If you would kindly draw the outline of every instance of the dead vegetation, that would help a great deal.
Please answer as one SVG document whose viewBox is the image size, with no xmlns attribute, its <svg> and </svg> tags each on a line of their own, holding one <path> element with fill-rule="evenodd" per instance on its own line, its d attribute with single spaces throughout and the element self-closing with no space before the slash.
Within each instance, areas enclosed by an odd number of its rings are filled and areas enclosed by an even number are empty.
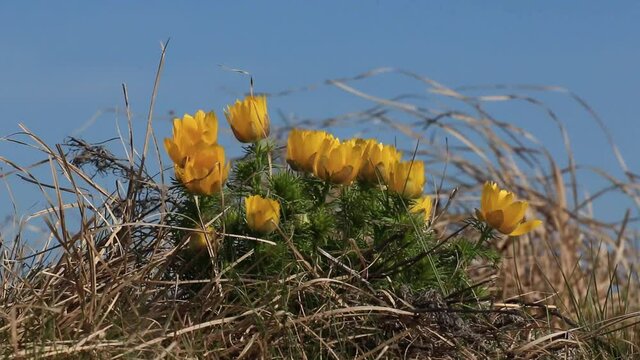
<svg viewBox="0 0 640 360">
<path fill-rule="evenodd" d="M 633 358 L 640 355 L 640 301 L 638 272 L 637 217 L 640 200 L 639 176 L 626 167 L 621 155 L 613 148 L 625 177 L 617 178 L 596 168 L 590 174 L 606 179 L 610 185 L 580 196 L 581 178 L 561 121 L 530 92 L 555 91 L 559 89 L 501 88 L 507 94 L 468 95 L 407 71 L 379 69 L 348 79 L 330 80 L 319 86 L 332 86 L 371 102 L 370 108 L 329 119 L 299 121 L 296 126 L 320 127 L 357 126 L 395 132 L 420 141 L 418 155 L 432 168 L 445 168 L 434 187 L 440 198 L 436 227 L 444 235 L 456 230 L 450 225 L 471 213 L 478 200 L 455 194 L 478 194 L 483 181 L 492 178 L 529 200 L 545 226 L 526 237 L 495 244 L 504 257 L 499 270 L 478 262 L 474 275 L 477 288 L 488 287 L 492 293 L 445 297 L 432 290 L 413 292 L 399 284 L 389 283 L 387 288 L 373 288 L 358 274 L 346 275 L 331 268 L 305 272 L 304 266 L 272 278 L 247 277 L 228 266 L 197 279 L 166 278 L 183 244 L 168 241 L 167 217 L 171 215 L 174 200 L 168 184 L 169 173 L 153 174 L 151 168 L 164 168 L 158 156 L 153 162 L 150 153 L 159 154 L 152 127 L 153 112 L 149 112 L 143 148 L 136 152 L 129 118 L 130 133 L 119 139 L 126 149 L 124 158 L 115 157 L 110 148 L 71 138 L 65 146 L 50 147 L 23 126 L 21 133 L 5 139 L 17 147 L 36 149 L 44 159 L 31 166 L 22 166 L 5 157 L 0 158 L 11 169 L 0 176 L 18 176 L 42 192 L 46 207 L 24 219 L 21 228 L 41 220 L 49 235 L 43 249 L 32 251 L 20 233 L 0 241 L 0 351 L 6 358 L 353 358 L 366 359 L 394 358 L 441 359 L 534 358 L 596 359 Z M 543 109 L 559 127 L 566 146 L 566 159 L 552 153 L 528 131 L 493 117 L 482 105 L 500 101 L 522 101 Z M 404 76 L 421 83 L 435 96 L 458 105 L 436 110 L 418 105 L 410 97 L 380 98 L 357 89 L 357 81 L 378 76 Z M 630 209 L 621 221 L 606 222 L 593 217 L 589 209 L 595 200 L 614 193 L 627 199 Z M 103 175 L 118 178 L 116 189 L 106 189 L 95 180 Z M 599 121 L 592 110 L 574 94 L 564 91 L 565 97 L 581 102 L 587 113 Z M 36 167 L 50 167 L 50 175 L 42 179 L 33 174 Z M 271 96 L 287 96 L 290 91 Z"/>
</svg>

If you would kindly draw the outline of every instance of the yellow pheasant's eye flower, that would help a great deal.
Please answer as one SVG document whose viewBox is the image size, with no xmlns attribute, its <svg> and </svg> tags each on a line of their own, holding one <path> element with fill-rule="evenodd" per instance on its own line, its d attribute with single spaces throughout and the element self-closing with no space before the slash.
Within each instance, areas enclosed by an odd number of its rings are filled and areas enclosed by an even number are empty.
<svg viewBox="0 0 640 360">
<path fill-rule="evenodd" d="M 280 218 L 280 203 L 276 200 L 262 198 L 260 195 L 254 195 L 249 197 L 245 198 L 245 208 L 248 227 L 255 231 L 266 234 L 271 232 L 277 228 Z"/>
<path fill-rule="evenodd" d="M 268 137 L 270 130 L 270 121 L 267 109 L 267 102 L 265 96 L 248 96 L 242 101 L 237 100 L 233 106 L 228 106 L 225 112 L 225 116 L 230 125 L 235 136 L 240 142 L 247 143 L 254 142 Z"/>
<path fill-rule="evenodd" d="M 227 178 L 229 170 L 229 163 L 225 163 L 225 158 L 224 149 L 220 146 L 216 144 L 204 147 L 206 146 L 201 147 L 188 156 L 183 167 L 175 165 L 176 176 L 188 190 L 192 193 L 200 195 L 210 195 L 219 192 Z"/>
<path fill-rule="evenodd" d="M 184 166 L 187 157 L 199 147 L 206 145 L 211 145 L 216 144 L 218 132 L 218 121 L 214 112 L 205 113 L 204 111 L 200 110 L 193 115 L 185 114 L 182 119 L 174 118 L 173 125 L 173 138 L 164 138 L 164 147 L 174 163 L 178 166 Z"/>
<path fill-rule="evenodd" d="M 207 244 L 215 239 L 215 232 L 212 227 L 208 227 L 206 232 L 199 229 L 195 229 L 189 233 L 188 245 L 189 249 L 195 252 L 198 252 L 207 248 Z"/>
<path fill-rule="evenodd" d="M 394 146 L 381 144 L 374 140 L 367 140 L 363 156 L 363 163 L 359 175 L 360 179 L 372 183 L 388 183 L 390 172 L 395 163 L 400 162 L 401 154 Z"/>
<path fill-rule="evenodd" d="M 539 220 L 524 221 L 525 213 L 528 207 L 528 202 L 524 201 L 515 201 L 515 195 L 507 190 L 499 189 L 497 183 L 487 182 L 484 185 L 481 197 L 481 206 L 480 210 L 476 209 L 477 218 L 487 223 L 491 227 L 506 235 L 517 236 L 527 233 L 543 223 Z"/>
<path fill-rule="evenodd" d="M 350 140 L 341 143 L 338 139 L 332 138 L 326 138 L 320 148 L 314 173 L 317 177 L 335 184 L 346 185 L 352 183 L 357 176 L 362 164 L 362 158 L 363 148 L 358 144 L 356 140 Z"/>
<path fill-rule="evenodd" d="M 425 181 L 424 163 L 421 161 L 409 161 L 407 162 L 397 162 L 393 164 L 389 173 L 388 189 L 392 192 L 396 193 L 406 198 L 417 198 L 422 194 Z"/>
<path fill-rule="evenodd" d="M 426 195 L 416 200 L 411 207 L 410 210 L 413 213 L 424 213 L 424 217 L 425 221 L 429 221 L 431 216 L 432 208 L 433 204 L 431 196 Z"/>
<path fill-rule="evenodd" d="M 293 170 L 306 172 L 310 173 L 314 171 L 315 165 L 317 161 L 317 156 L 325 139 L 333 139 L 333 135 L 323 131 L 316 131 L 293 129 L 289 134 L 287 142 L 287 155 L 286 160 Z"/>
</svg>

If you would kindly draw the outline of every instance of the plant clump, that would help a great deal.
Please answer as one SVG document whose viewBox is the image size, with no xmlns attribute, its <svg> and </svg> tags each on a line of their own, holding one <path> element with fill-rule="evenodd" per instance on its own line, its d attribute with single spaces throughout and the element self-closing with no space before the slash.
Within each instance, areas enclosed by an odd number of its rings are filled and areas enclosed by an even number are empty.
<svg viewBox="0 0 640 360">
<path fill-rule="evenodd" d="M 382 289 L 401 284 L 417 291 L 437 289 L 443 296 L 467 291 L 472 286 L 465 268 L 476 259 L 498 259 L 485 241 L 494 237 L 494 229 L 504 234 L 521 235 L 540 225 L 539 221 L 523 222 L 527 201 L 515 201 L 512 193 L 497 189 L 497 185 L 487 182 L 478 216 L 460 224 L 461 229 L 473 224 L 478 231 L 440 238 L 432 225 L 437 198 L 425 192 L 426 176 L 424 162 L 415 159 L 403 160 L 402 153 L 393 146 L 370 139 L 355 138 L 343 140 L 326 131 L 294 128 L 289 133 L 285 150 L 278 153 L 276 143 L 267 136 L 270 132 L 266 98 L 252 95 L 228 108 L 225 113 L 238 141 L 245 143 L 244 153 L 229 172 L 222 147 L 216 143 L 217 118 L 213 112 L 198 111 L 194 117 L 188 115 L 174 121 L 173 138 L 165 139 L 165 148 L 174 162 L 179 204 L 174 210 L 175 229 L 191 228 L 200 233 L 210 233 L 212 228 L 215 236 L 198 236 L 198 243 L 214 241 L 195 255 L 191 246 L 179 257 L 182 263 L 166 276 L 200 277 L 232 265 L 239 276 L 260 277 L 293 274 L 301 270 L 309 271 L 317 277 L 325 276 L 327 272 L 357 277 L 371 286 Z M 184 230 L 175 230 L 176 243 L 184 237 Z"/>
</svg>

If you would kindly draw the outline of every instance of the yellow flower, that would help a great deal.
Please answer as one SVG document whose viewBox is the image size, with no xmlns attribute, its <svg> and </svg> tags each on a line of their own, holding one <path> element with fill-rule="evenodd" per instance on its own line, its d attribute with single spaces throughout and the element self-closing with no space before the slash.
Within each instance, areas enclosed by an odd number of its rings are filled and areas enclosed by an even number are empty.
<svg viewBox="0 0 640 360">
<path fill-rule="evenodd" d="M 527 201 L 515 201 L 515 195 L 507 190 L 499 189 L 497 184 L 492 182 L 485 182 L 481 197 L 481 209 L 476 211 L 476 215 L 480 220 L 484 221 L 491 227 L 506 235 L 517 236 L 527 233 L 543 223 L 539 220 L 524 221 L 524 216 L 528 206 Z"/>
<path fill-rule="evenodd" d="M 199 147 L 203 145 L 212 145 L 217 142 L 218 128 L 218 121 L 214 112 L 210 112 L 206 113 L 199 109 L 194 116 L 185 113 L 182 119 L 174 118 L 173 125 L 173 138 L 164 138 L 164 145 L 167 152 L 175 164 L 179 166 L 183 166 L 187 157 Z"/>
<path fill-rule="evenodd" d="M 406 198 L 415 198 L 420 196 L 423 191 L 425 180 L 424 162 L 420 161 L 410 161 L 406 162 L 398 162 L 394 163 L 389 173 L 388 189 L 392 192 L 399 194 Z"/>
<path fill-rule="evenodd" d="M 318 153 L 314 173 L 317 177 L 335 184 L 346 185 L 350 184 L 357 176 L 362 164 L 362 159 L 363 147 L 359 145 L 357 140 L 351 140 L 343 142 L 336 138 L 331 137 L 327 137 L 323 142 Z"/>
<path fill-rule="evenodd" d="M 310 173 L 314 171 L 318 153 L 325 139 L 330 138 L 334 136 L 323 131 L 304 130 L 294 129 L 289 134 L 287 142 L 287 155 L 286 160 L 293 170 L 300 171 L 304 171 Z"/>
<path fill-rule="evenodd" d="M 225 157 L 224 150 L 221 146 L 217 145 L 203 146 L 196 150 L 187 157 L 183 167 L 175 165 L 176 176 L 190 192 L 200 195 L 209 195 L 219 192 L 227 178 L 229 170 L 229 164 L 225 162 Z"/>
<path fill-rule="evenodd" d="M 429 221 L 431 216 L 432 208 L 433 205 L 431 196 L 427 195 L 417 199 L 411 207 L 410 210 L 413 213 L 418 213 L 423 212 L 425 221 Z"/>
<path fill-rule="evenodd" d="M 225 112 L 225 116 L 230 125 L 235 136 L 240 142 L 247 143 L 254 142 L 266 138 L 270 132 L 270 121 L 267 109 L 266 96 L 248 96 L 242 101 L 237 100 L 233 106 L 227 106 Z"/>
<path fill-rule="evenodd" d="M 245 198 L 245 207 L 247 223 L 252 230 L 262 233 L 269 233 L 276 229 L 277 225 L 279 224 L 280 214 L 280 205 L 278 201 L 270 199 L 265 199 L 258 195 L 256 195 Z"/>
<path fill-rule="evenodd" d="M 363 163 L 359 175 L 362 180 L 374 183 L 387 183 L 389 179 L 389 173 L 394 164 L 400 161 L 401 153 L 393 146 L 379 143 L 375 140 L 371 139 L 365 141 L 365 148 L 363 156 Z"/>
<path fill-rule="evenodd" d="M 190 250 L 197 252 L 207 248 L 207 244 L 215 239 L 215 232 L 213 228 L 209 227 L 206 232 L 206 233 L 200 229 L 195 229 L 189 233 L 188 245 Z"/>
</svg>

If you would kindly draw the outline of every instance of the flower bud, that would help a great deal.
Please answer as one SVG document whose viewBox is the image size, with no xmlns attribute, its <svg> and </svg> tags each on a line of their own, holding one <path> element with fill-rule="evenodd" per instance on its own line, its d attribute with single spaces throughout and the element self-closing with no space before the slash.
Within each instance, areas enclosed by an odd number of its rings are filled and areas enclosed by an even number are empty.
<svg viewBox="0 0 640 360">
<path fill-rule="evenodd" d="M 280 205 L 278 201 L 270 199 L 265 199 L 258 195 L 256 195 L 245 198 L 245 207 L 247 223 L 251 229 L 257 232 L 265 234 L 269 233 L 276 229 L 279 223 L 280 215 Z"/>
<path fill-rule="evenodd" d="M 226 108 L 225 112 L 225 116 L 232 129 L 235 136 L 240 142 L 247 143 L 255 142 L 268 137 L 270 130 L 270 121 L 267 109 L 266 96 L 248 96 L 242 101 L 236 100 L 235 104 Z"/>
</svg>

